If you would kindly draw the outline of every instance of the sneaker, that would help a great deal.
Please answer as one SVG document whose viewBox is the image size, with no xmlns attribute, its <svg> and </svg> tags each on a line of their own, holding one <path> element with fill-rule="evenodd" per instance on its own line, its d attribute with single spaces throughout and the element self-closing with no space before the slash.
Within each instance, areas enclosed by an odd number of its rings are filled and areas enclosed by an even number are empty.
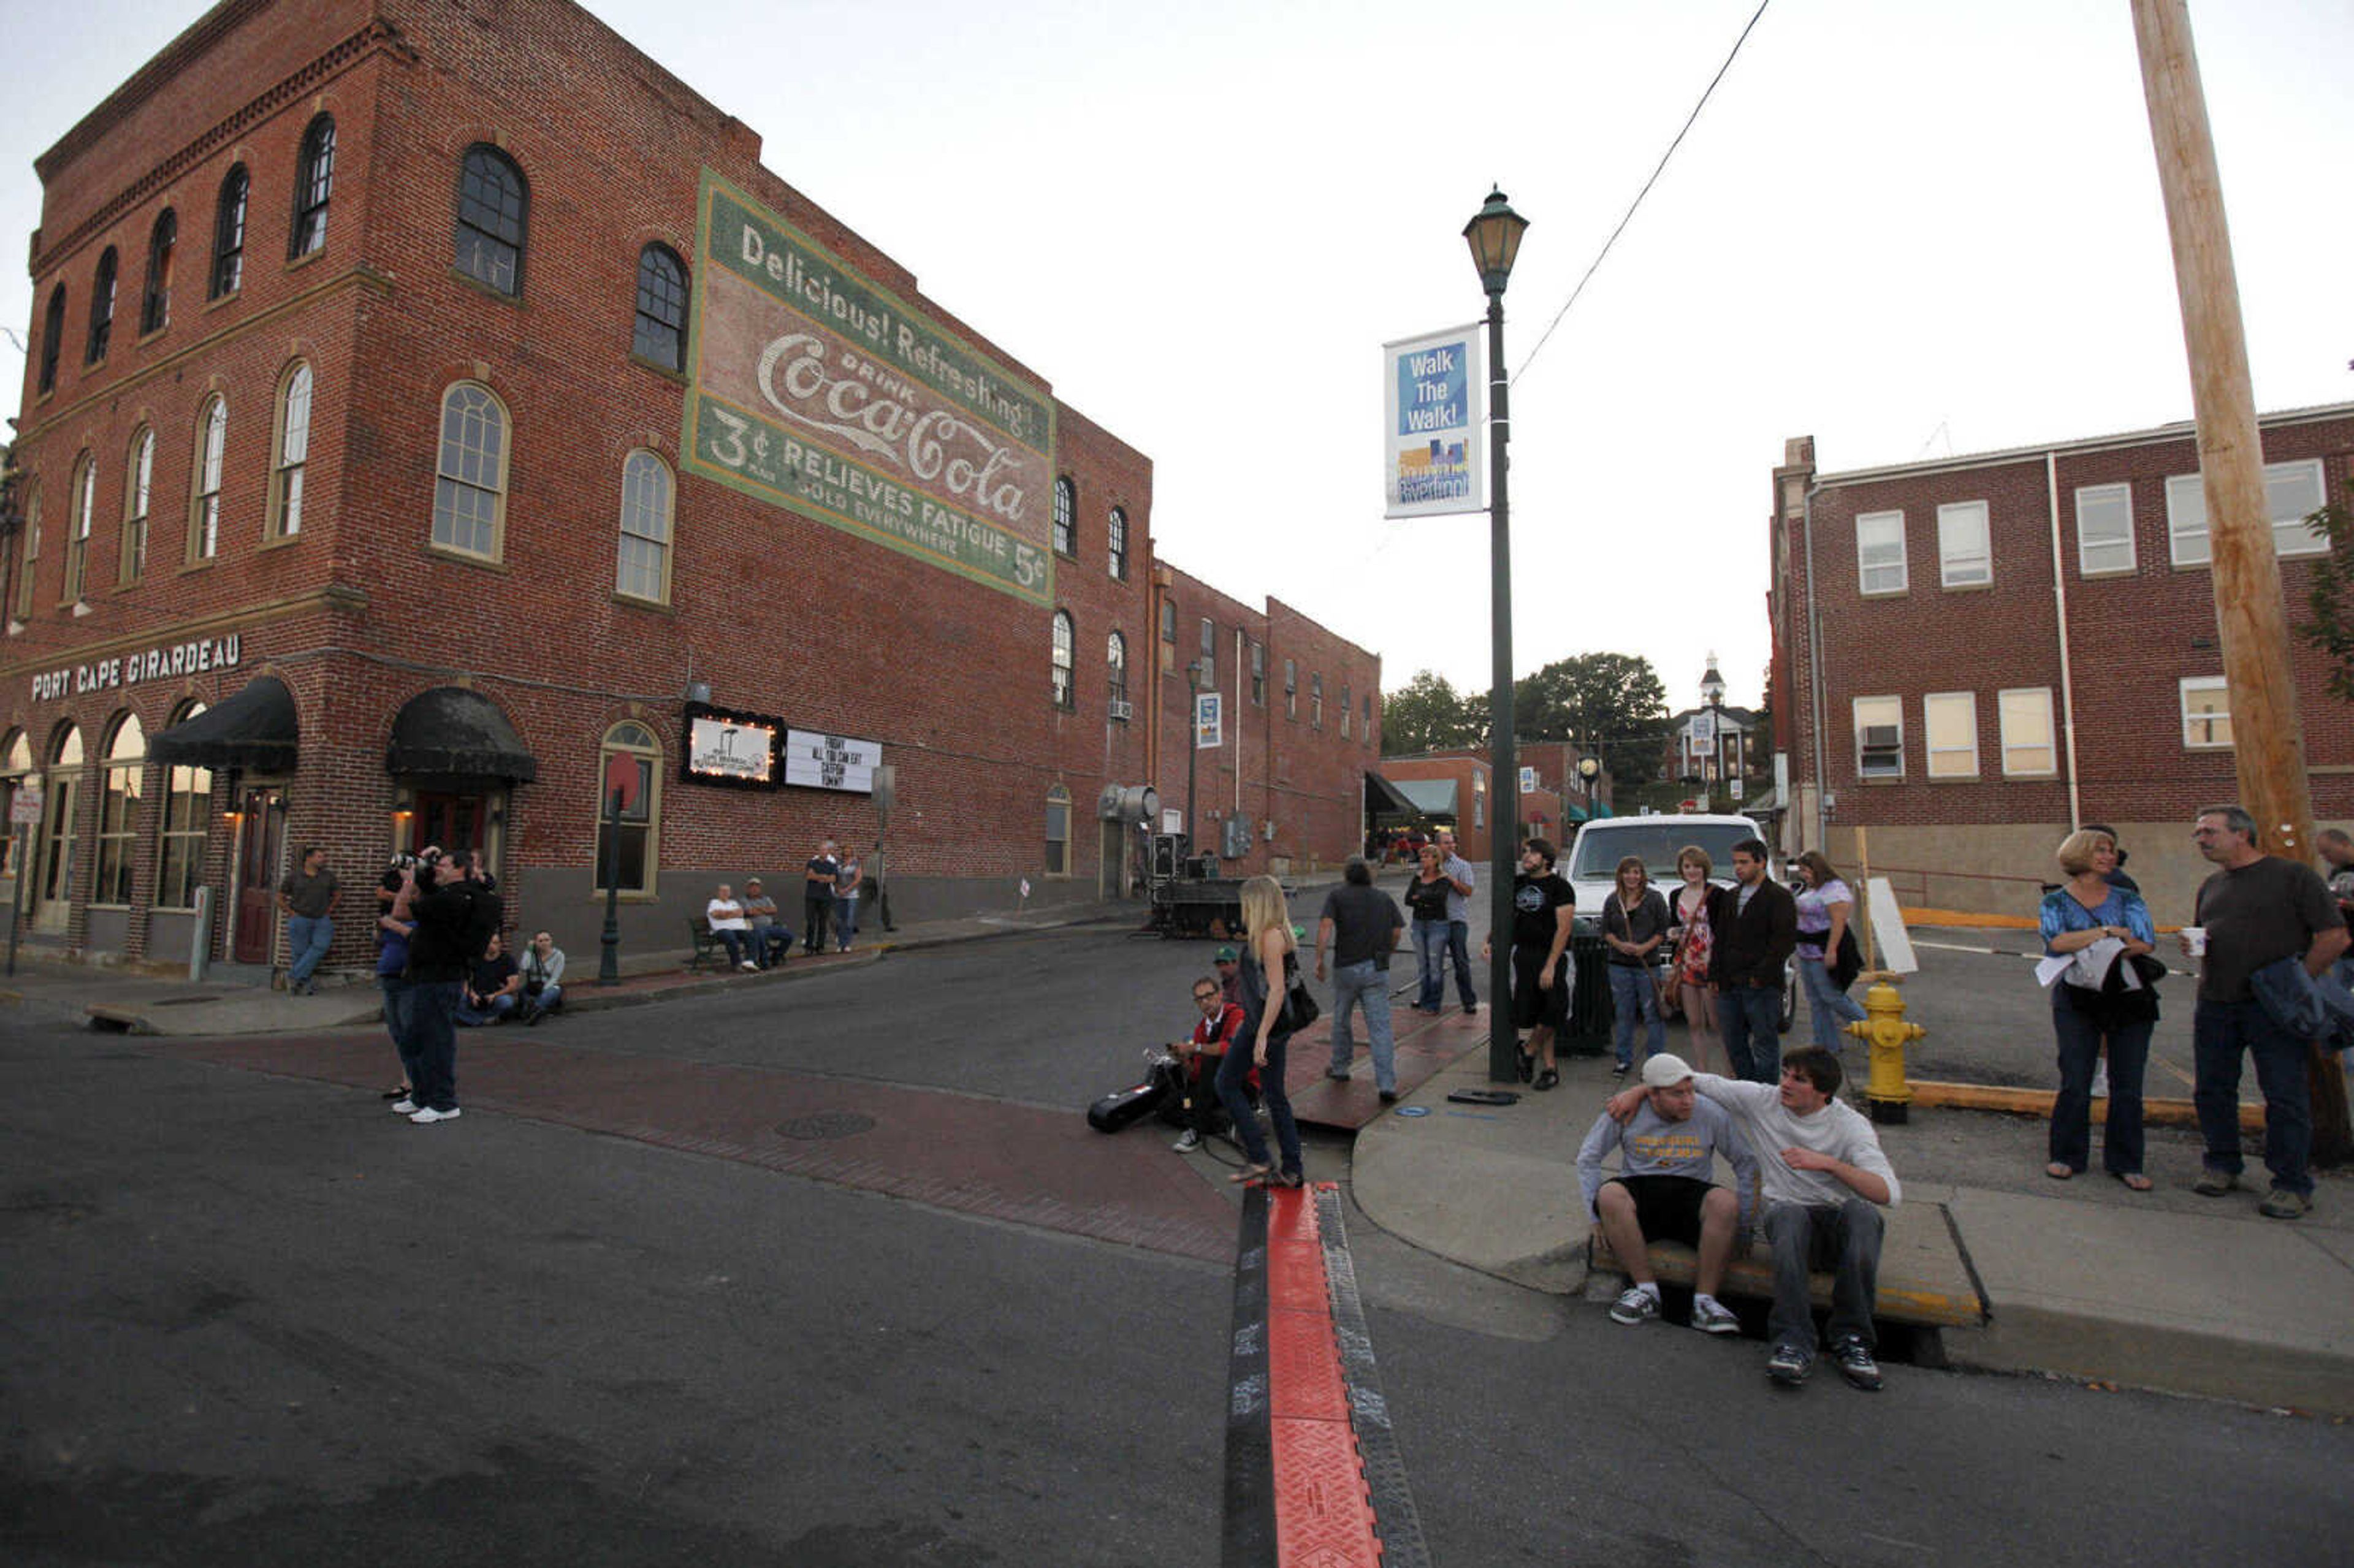
<svg viewBox="0 0 2354 1568">
<path fill-rule="evenodd" d="M 1199 1149 L 1201 1141 L 1198 1132 L 1189 1128 L 1172 1143 L 1172 1148 L 1178 1152 L 1192 1152 Z"/>
<path fill-rule="evenodd" d="M 1882 1388 L 1882 1377 L 1870 1350 L 1860 1338 L 1849 1337 L 1840 1340 L 1834 1348 L 1832 1352 L 1843 1378 L 1852 1386 L 1861 1391 L 1877 1392 Z"/>
<path fill-rule="evenodd" d="M 1740 1330 L 1739 1318 L 1712 1298 L 1696 1296 L 1691 1314 L 1690 1324 L 1693 1330 L 1712 1335 L 1737 1334 Z"/>
<path fill-rule="evenodd" d="M 1783 1344 L 1776 1349 L 1766 1364 L 1766 1374 L 1777 1384 L 1794 1387 L 1803 1383 L 1810 1371 L 1813 1358 L 1808 1351 L 1795 1344 Z"/>
<path fill-rule="evenodd" d="M 758 966 L 753 960 L 746 959 L 739 962 L 738 969 L 745 971 L 757 971 Z"/>
<path fill-rule="evenodd" d="M 407 1116 L 416 1113 L 420 1107 L 411 1097 L 405 1096 L 393 1103 L 389 1108 L 393 1113 Z"/>
<path fill-rule="evenodd" d="M 1615 1322 L 1633 1326 L 1658 1319 L 1660 1315 L 1660 1302 L 1650 1293 L 1638 1287 L 1629 1287 L 1609 1309 L 1609 1316 Z"/>
<path fill-rule="evenodd" d="M 2240 1183 L 2236 1173 L 2207 1166 L 2193 1183 L 2192 1190 L 2201 1195 L 2214 1197 L 2224 1195 L 2238 1187 Z"/>
<path fill-rule="evenodd" d="M 1612 1069 L 1613 1075 L 1622 1077 L 1629 1072 L 1631 1064 L 1625 1062 L 1616 1062 Z"/>
<path fill-rule="evenodd" d="M 2258 1207 L 2258 1213 L 2266 1217 L 2280 1219 L 2296 1219 L 2310 1212 L 2313 1202 L 2309 1195 L 2299 1193 L 2275 1185 Z"/>
<path fill-rule="evenodd" d="M 1391 1105 L 1396 1103 L 1400 1097 L 1395 1088 L 1377 1090 L 1377 1097 L 1380 1103 L 1384 1105 Z"/>
<path fill-rule="evenodd" d="M 1558 1086 L 1561 1079 L 1556 1069 L 1549 1067 L 1540 1072 L 1532 1084 L 1532 1087 L 1538 1091 L 1548 1091 Z"/>
<path fill-rule="evenodd" d="M 2090 1087 L 2090 1096 L 2094 1098 L 2107 1097 L 2109 1094 L 2109 1086 L 2107 1070 L 2105 1063 L 2096 1067 Z"/>
<path fill-rule="evenodd" d="M 1350 1081 L 1352 1076 L 1351 1069 L 1347 1067 L 1328 1067 L 1325 1075 L 1331 1080 L 1342 1082 Z"/>
<path fill-rule="evenodd" d="M 437 1110 L 428 1107 L 418 1109 L 408 1119 L 419 1125 L 457 1118 L 461 1115 L 461 1109 L 454 1107 L 447 1110 Z"/>
</svg>

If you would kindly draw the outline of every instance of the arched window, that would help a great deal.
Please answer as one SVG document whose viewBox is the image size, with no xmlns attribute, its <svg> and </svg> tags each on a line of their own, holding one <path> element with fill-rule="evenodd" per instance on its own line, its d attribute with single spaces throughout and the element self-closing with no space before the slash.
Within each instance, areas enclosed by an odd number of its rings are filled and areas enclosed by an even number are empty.
<svg viewBox="0 0 2354 1568">
<path fill-rule="evenodd" d="M 244 165 L 233 166 L 224 179 L 217 200 L 212 263 L 207 295 L 215 300 L 238 291 L 241 284 L 241 268 L 249 181 Z"/>
<path fill-rule="evenodd" d="M 195 891 L 202 879 L 213 789 L 213 773 L 206 768 L 175 765 L 168 772 L 164 820 L 159 840 L 158 882 L 154 903 L 156 908 L 186 909 L 195 907 Z M 183 724 L 205 711 L 206 704 L 191 700 L 175 712 L 170 723 Z"/>
<path fill-rule="evenodd" d="M 1075 709 L 1075 628 L 1072 617 L 1066 611 L 1057 609 L 1053 616 L 1052 684 L 1054 706 L 1066 710 Z"/>
<path fill-rule="evenodd" d="M 125 587 L 143 578 L 147 556 L 154 437 L 152 429 L 143 425 L 134 433 L 127 454 L 124 510 L 118 572 L 118 582 Z"/>
<path fill-rule="evenodd" d="M 88 554 L 95 494 L 95 461 L 91 455 L 86 451 L 78 457 L 73 471 L 69 501 L 69 529 L 61 600 L 68 603 L 80 602 L 84 595 Z"/>
<path fill-rule="evenodd" d="M 1061 877 L 1070 875 L 1071 795 L 1063 785 L 1050 786 L 1047 795 L 1044 854 L 1044 872 L 1047 876 Z"/>
<path fill-rule="evenodd" d="M 1108 514 L 1108 563 L 1109 574 L 1115 579 L 1125 580 L 1128 577 L 1128 520 L 1123 509 L 1115 506 Z"/>
<path fill-rule="evenodd" d="M 603 738 L 598 772 L 599 795 L 596 802 L 597 853 L 594 875 L 596 891 L 602 894 L 609 885 L 608 863 L 613 868 L 610 883 L 625 895 L 649 895 L 654 891 L 663 758 L 658 741 L 648 727 L 632 720 L 612 726 Z M 620 810 L 618 837 L 609 841 L 612 803 L 604 780 L 617 758 L 637 768 L 635 800 Z"/>
<path fill-rule="evenodd" d="M 176 239 L 176 217 L 173 209 L 166 208 L 157 218 L 151 233 L 146 277 L 142 303 L 140 328 L 143 334 L 161 330 L 168 323 L 173 260 Z"/>
<path fill-rule="evenodd" d="M 273 460 L 267 523 L 268 537 L 290 538 L 301 533 L 309 429 L 314 377 L 308 364 L 297 361 L 281 386 L 275 418 L 275 456 Z"/>
<path fill-rule="evenodd" d="M 143 792 L 145 751 L 143 730 L 135 714 L 126 714 L 120 720 L 107 748 L 97 842 L 96 880 L 90 896 L 94 905 L 128 906 L 132 901 L 133 867 L 139 807 Z"/>
<path fill-rule="evenodd" d="M 1076 507 L 1075 484 L 1066 477 L 1058 477 L 1055 483 L 1052 524 L 1052 546 L 1055 552 L 1066 556 L 1075 556 L 1075 522 Z"/>
<path fill-rule="evenodd" d="M 642 358 L 672 371 L 683 370 L 688 300 L 688 284 L 684 265 L 670 249 L 658 243 L 643 247 L 638 265 L 632 353 Z"/>
<path fill-rule="evenodd" d="M 190 563 L 214 558 L 217 554 L 227 420 L 226 400 L 217 395 L 207 398 L 200 410 L 197 422 L 186 555 Z"/>
<path fill-rule="evenodd" d="M 62 282 L 53 287 L 45 313 L 37 387 L 39 394 L 46 395 L 54 390 L 60 355 L 66 313 L 66 291 Z"/>
<path fill-rule="evenodd" d="M 630 451 L 624 464 L 616 589 L 621 595 L 657 603 L 668 603 L 669 578 L 674 483 L 670 468 L 657 454 L 642 449 Z"/>
<path fill-rule="evenodd" d="M 28 737 L 22 730 L 10 730 L 5 747 L 0 747 L 0 804 L 13 810 L 18 790 L 33 768 L 33 755 Z M 16 845 L 19 836 L 12 833 L 0 841 L 0 875 L 13 877 L 17 874 Z"/>
<path fill-rule="evenodd" d="M 1124 718 L 1128 717 L 1127 654 L 1127 644 L 1122 633 L 1115 630 L 1108 634 L 1107 648 L 1108 696 L 1112 705 L 1112 717 Z"/>
<path fill-rule="evenodd" d="M 507 412 L 490 389 L 472 381 L 451 385 L 442 399 L 437 482 L 431 539 L 434 546 L 484 558 L 499 559 L 503 545 L 503 516 L 507 469 Z"/>
<path fill-rule="evenodd" d="M 95 365 L 105 357 L 109 347 L 117 286 L 118 255 L 114 247 L 110 246 L 101 254 L 93 281 L 85 359 L 85 364 Z"/>
<path fill-rule="evenodd" d="M 313 121 L 303 135 L 299 153 L 295 187 L 295 212 L 290 238 L 290 260 L 323 249 L 326 236 L 333 182 L 335 147 L 335 124 L 331 115 L 322 113 Z"/>
<path fill-rule="evenodd" d="M 61 726 L 52 739 L 50 794 L 53 800 L 47 810 L 46 835 L 38 876 L 40 903 L 62 905 L 69 899 L 76 869 L 79 836 L 77 800 L 80 774 L 85 760 L 84 748 L 78 726 L 69 721 Z"/>
<path fill-rule="evenodd" d="M 27 482 L 23 542 L 16 579 L 14 611 L 16 619 L 21 621 L 32 613 L 37 560 L 42 543 L 42 493 L 37 475 Z"/>
<path fill-rule="evenodd" d="M 522 173 L 513 160 L 495 147 L 476 143 L 462 157 L 454 245 L 456 270 L 499 292 L 519 296 L 527 219 L 527 188 Z"/>
</svg>

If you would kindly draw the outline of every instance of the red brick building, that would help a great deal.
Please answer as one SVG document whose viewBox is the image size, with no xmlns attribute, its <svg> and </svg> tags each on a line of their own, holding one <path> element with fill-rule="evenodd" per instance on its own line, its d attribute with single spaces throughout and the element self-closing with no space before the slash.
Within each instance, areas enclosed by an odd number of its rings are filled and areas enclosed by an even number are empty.
<svg viewBox="0 0 2354 1568">
<path fill-rule="evenodd" d="M 0 795 L 42 788 L 23 891 L 34 937 L 85 952 L 179 962 L 192 947 L 197 888 L 218 901 L 212 955 L 259 966 L 281 956 L 269 894 L 299 845 L 322 843 L 348 885 L 370 882 L 390 851 L 429 842 L 483 850 L 522 924 L 547 926 L 581 962 L 603 918 L 601 783 L 616 768 L 638 786 L 613 842 L 629 942 L 673 948 L 716 883 L 758 873 L 797 912 L 801 864 L 822 835 L 885 846 L 892 903 L 901 918 L 1011 904 L 1020 879 L 1121 890 L 1120 832 L 1091 827 L 1106 789 L 1150 783 L 1182 800 L 1154 620 L 1171 596 L 1208 592 L 1155 562 L 1151 461 L 1055 395 L 1045 378 L 920 291 L 914 274 L 761 165 L 759 138 L 567 0 L 517 0 L 489 13 L 415 0 L 225 0 L 37 160 L 45 207 L 30 248 L 37 303 L 18 426 L 0 673 Z M 1221 800 L 1275 829 L 1259 855 L 1330 863 L 1354 846 L 1369 716 L 1341 724 L 1335 690 L 1325 721 L 1271 719 Z M 1211 615 L 1360 701 L 1378 690 L 1378 662 L 1278 604 L 1247 614 L 1223 602 Z M 365 920 L 344 920 L 331 963 L 366 959 Z M 896 784 L 887 824 L 873 790 L 879 764 Z"/>
<path fill-rule="evenodd" d="M 1454 827 L 1459 852 L 1477 866 L 1490 863 L 1495 798 L 1491 790 L 1491 754 L 1484 748 L 1463 747 L 1380 759 L 1379 772 L 1419 805 L 1422 816 Z M 1606 802 L 1612 791 L 1608 772 L 1600 773 L 1591 791 L 1578 771 L 1583 753 L 1573 742 L 1522 740 L 1515 747 L 1516 764 L 1532 787 L 1518 793 L 1519 835 L 1547 837 L 1565 857 L 1578 824 L 1585 821 L 1596 798 Z"/>
<path fill-rule="evenodd" d="M 1819 475 L 1811 438 L 1792 440 L 1774 478 L 1772 625 L 1775 739 L 1791 780 L 1785 850 L 1825 842 L 1834 863 L 1853 867 L 1858 828 L 1906 903 L 2017 913 L 2031 910 L 2037 880 L 2057 876 L 2051 852 L 2073 825 L 2094 820 L 2116 827 L 2160 919 L 2184 919 L 2204 865 L 2188 843 L 2192 812 L 2237 795 L 2194 430 L 2188 423 L 2014 450 Z M 2299 520 L 2328 500 L 2344 502 L 2354 461 L 2354 404 L 2275 413 L 2260 420 L 2274 538 L 2292 622 L 2300 618 L 2318 544 Z M 2299 642 L 2295 664 L 2316 818 L 2326 823 L 2354 818 L 2354 714 L 2325 693 L 2320 656 Z"/>
</svg>

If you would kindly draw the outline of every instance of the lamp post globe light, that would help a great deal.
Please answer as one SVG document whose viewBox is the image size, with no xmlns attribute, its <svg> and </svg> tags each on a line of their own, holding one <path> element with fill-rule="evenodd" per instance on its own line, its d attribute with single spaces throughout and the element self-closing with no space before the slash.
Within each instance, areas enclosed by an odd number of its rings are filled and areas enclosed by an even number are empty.
<svg viewBox="0 0 2354 1568">
<path fill-rule="evenodd" d="M 1490 1078 L 1499 1083 L 1516 1082 L 1517 1037 L 1511 1014 L 1513 882 L 1519 833 L 1519 804 L 1515 761 L 1509 516 L 1507 483 L 1510 425 L 1503 339 L 1503 297 L 1528 221 L 1513 211 L 1500 188 L 1494 188 L 1467 226 L 1463 233 L 1488 299 L 1489 421 L 1490 478 L 1492 676 L 1491 694 L 1491 769 L 1498 787 L 1490 792 L 1491 961 L 1490 981 Z"/>
<path fill-rule="evenodd" d="M 1712 651 L 1708 655 L 1707 667 L 1701 683 L 1701 694 L 1711 713 L 1711 749 L 1712 760 L 1704 772 L 1712 792 L 1724 777 L 1724 738 L 1722 727 L 1722 705 L 1725 685 L 1718 670 L 1716 655 Z M 1712 798 L 1710 807 L 1714 810 L 1717 802 Z"/>
</svg>

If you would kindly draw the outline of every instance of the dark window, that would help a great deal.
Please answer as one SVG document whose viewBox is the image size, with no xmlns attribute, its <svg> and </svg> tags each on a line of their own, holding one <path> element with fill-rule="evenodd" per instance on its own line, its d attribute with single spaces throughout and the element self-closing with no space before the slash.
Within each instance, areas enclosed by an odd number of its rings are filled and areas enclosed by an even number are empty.
<svg viewBox="0 0 2354 1568">
<path fill-rule="evenodd" d="M 217 210 L 215 240 L 208 297 L 217 299 L 237 291 L 240 286 L 246 210 L 250 181 L 242 164 L 233 167 L 222 182 Z"/>
<path fill-rule="evenodd" d="M 118 259 L 116 249 L 110 247 L 101 254 L 94 280 L 86 351 L 86 364 L 96 364 L 105 357 L 109 345 L 117 284 Z"/>
<path fill-rule="evenodd" d="M 333 182 L 335 144 L 335 125 L 331 116 L 323 114 L 314 119 L 303 136 L 298 163 L 295 213 L 290 241 L 290 259 L 321 250 L 325 241 Z"/>
<path fill-rule="evenodd" d="M 176 238 L 176 216 L 168 208 L 159 216 L 152 231 L 144 291 L 142 304 L 140 329 L 143 334 L 160 330 L 168 323 L 173 260 Z"/>
<path fill-rule="evenodd" d="M 1310 676 L 1311 726 L 1320 731 L 1323 726 L 1323 711 L 1324 698 L 1322 679 L 1320 673 Z"/>
<path fill-rule="evenodd" d="M 1216 630 L 1214 621 L 1209 618 L 1201 618 L 1200 622 L 1200 646 L 1201 686 L 1206 690 L 1216 685 Z"/>
<path fill-rule="evenodd" d="M 1284 667 L 1285 671 L 1284 690 L 1286 698 L 1287 718 L 1296 720 L 1298 716 L 1298 675 L 1296 661 L 1287 660 Z"/>
<path fill-rule="evenodd" d="M 688 295 L 685 269 L 677 256 L 664 246 L 651 243 L 642 249 L 638 266 L 633 354 L 673 371 L 683 370 Z"/>
<path fill-rule="evenodd" d="M 53 288 L 45 314 L 37 391 L 46 395 L 54 390 L 65 323 L 66 301 L 64 285 L 60 283 Z"/>
<path fill-rule="evenodd" d="M 1074 484 L 1066 478 L 1058 477 L 1055 485 L 1052 526 L 1052 546 L 1055 552 L 1066 556 L 1076 556 L 1075 535 L 1076 493 Z"/>
<path fill-rule="evenodd" d="M 1115 705 L 1125 705 L 1128 699 L 1128 691 L 1126 672 L 1127 646 L 1123 634 L 1115 630 L 1108 634 L 1107 652 L 1107 687 L 1108 699 Z M 1123 717 L 1127 716 L 1116 709 L 1111 716 Z"/>
<path fill-rule="evenodd" d="M 519 296 L 527 212 L 527 194 L 523 174 L 512 160 L 496 148 L 476 144 L 463 155 L 454 241 L 456 270 L 504 294 Z"/>
<path fill-rule="evenodd" d="M 1267 672 L 1266 652 L 1263 643 L 1253 641 L 1250 646 L 1250 668 L 1252 700 L 1255 706 L 1265 707 L 1267 695 Z"/>
<path fill-rule="evenodd" d="M 1128 577 L 1128 521 L 1122 509 L 1115 507 L 1108 514 L 1108 567 L 1111 577 L 1123 580 Z"/>
</svg>

